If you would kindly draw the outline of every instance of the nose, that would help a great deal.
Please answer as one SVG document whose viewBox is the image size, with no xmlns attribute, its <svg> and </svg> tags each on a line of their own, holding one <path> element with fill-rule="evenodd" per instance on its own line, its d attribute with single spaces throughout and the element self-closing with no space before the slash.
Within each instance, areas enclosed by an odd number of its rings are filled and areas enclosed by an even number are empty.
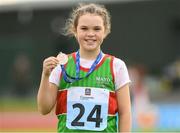
<svg viewBox="0 0 180 133">
<path fill-rule="evenodd" d="M 88 37 L 89 36 L 94 36 L 95 35 L 94 31 L 90 30 L 87 32 Z"/>
</svg>

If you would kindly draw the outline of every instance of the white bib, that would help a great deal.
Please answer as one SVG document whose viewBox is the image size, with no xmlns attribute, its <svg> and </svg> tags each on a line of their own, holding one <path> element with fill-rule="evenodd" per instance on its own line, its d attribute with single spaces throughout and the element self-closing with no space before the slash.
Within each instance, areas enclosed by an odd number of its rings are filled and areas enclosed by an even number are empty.
<svg viewBox="0 0 180 133">
<path fill-rule="evenodd" d="M 67 117 L 66 124 L 67 128 L 72 129 L 89 130 L 100 131 L 104 130 L 107 126 L 108 109 L 109 95 L 109 91 L 106 89 L 101 88 L 81 87 L 72 87 L 68 89 L 67 98 Z"/>
</svg>

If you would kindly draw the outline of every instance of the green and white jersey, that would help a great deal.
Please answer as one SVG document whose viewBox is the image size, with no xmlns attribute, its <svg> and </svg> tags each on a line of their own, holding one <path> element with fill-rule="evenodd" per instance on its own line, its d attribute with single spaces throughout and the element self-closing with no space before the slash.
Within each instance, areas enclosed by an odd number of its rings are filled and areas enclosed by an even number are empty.
<svg viewBox="0 0 180 133">
<path fill-rule="evenodd" d="M 58 91 L 56 111 L 56 114 L 59 120 L 58 125 L 58 132 L 117 132 L 117 126 L 116 124 L 117 120 L 116 116 L 117 110 L 117 103 L 116 98 L 115 91 L 122 86 L 130 82 L 126 67 L 123 61 L 112 56 L 104 54 L 103 57 L 92 73 L 87 77 L 81 80 L 77 81 L 73 83 L 66 83 L 62 77 L 61 70 L 60 66 L 57 66 L 52 72 L 49 81 L 57 85 L 59 90 Z M 68 62 L 65 67 L 68 74 L 75 78 L 76 70 L 75 60 L 77 54 L 73 53 L 68 57 Z M 88 71 L 93 61 L 89 61 L 80 59 L 80 77 L 84 77 Z M 123 69 L 125 71 L 119 75 L 117 75 L 120 70 L 122 72 Z M 113 69 L 119 66 L 118 71 Z M 120 76 L 124 76 L 123 80 L 120 81 L 118 80 L 123 78 Z M 83 63 L 88 66 L 84 67 Z M 121 77 L 118 79 L 114 77 Z"/>
</svg>

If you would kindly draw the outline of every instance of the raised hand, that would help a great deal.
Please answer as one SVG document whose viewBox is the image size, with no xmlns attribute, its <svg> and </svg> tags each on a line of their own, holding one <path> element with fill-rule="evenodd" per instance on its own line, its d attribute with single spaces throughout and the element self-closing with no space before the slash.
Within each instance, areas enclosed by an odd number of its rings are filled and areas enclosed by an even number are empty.
<svg viewBox="0 0 180 133">
<path fill-rule="evenodd" d="M 58 61 L 57 57 L 54 57 L 53 56 L 46 58 L 43 62 L 43 73 L 45 76 L 49 76 L 52 70 L 59 64 L 59 59 Z"/>
</svg>

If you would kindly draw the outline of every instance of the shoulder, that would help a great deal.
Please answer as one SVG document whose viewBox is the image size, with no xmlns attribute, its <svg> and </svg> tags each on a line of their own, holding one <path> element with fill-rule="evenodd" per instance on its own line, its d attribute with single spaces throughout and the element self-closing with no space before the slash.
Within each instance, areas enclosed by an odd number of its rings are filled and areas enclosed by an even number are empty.
<svg viewBox="0 0 180 133">
<path fill-rule="evenodd" d="M 113 62 L 113 65 L 116 66 L 124 66 L 125 64 L 125 62 L 121 59 L 115 56 L 108 54 L 104 54 L 107 56 L 111 58 L 112 58 Z"/>
<path fill-rule="evenodd" d="M 115 83 L 115 88 L 116 90 L 122 87 L 126 84 L 131 82 L 131 80 L 130 80 L 127 67 L 124 61 L 121 59 L 115 57 L 114 59 L 113 66 L 114 71 Z"/>
<path fill-rule="evenodd" d="M 122 75 L 122 74 L 127 72 L 127 67 L 125 63 L 122 59 L 115 57 L 113 63 L 113 68 L 116 76 L 121 75 Z"/>
<path fill-rule="evenodd" d="M 125 63 L 122 59 L 115 57 L 114 58 L 114 63 L 120 65 L 124 65 Z"/>
<path fill-rule="evenodd" d="M 126 67 L 126 65 L 124 61 L 119 58 L 115 57 L 114 60 L 114 62 L 113 63 L 115 68 L 122 68 Z"/>
<path fill-rule="evenodd" d="M 108 54 L 104 54 L 105 56 L 110 58 L 111 59 L 113 63 L 113 67 L 115 68 L 119 68 L 126 67 L 126 66 L 125 62 L 121 59 L 115 56 Z"/>
</svg>

